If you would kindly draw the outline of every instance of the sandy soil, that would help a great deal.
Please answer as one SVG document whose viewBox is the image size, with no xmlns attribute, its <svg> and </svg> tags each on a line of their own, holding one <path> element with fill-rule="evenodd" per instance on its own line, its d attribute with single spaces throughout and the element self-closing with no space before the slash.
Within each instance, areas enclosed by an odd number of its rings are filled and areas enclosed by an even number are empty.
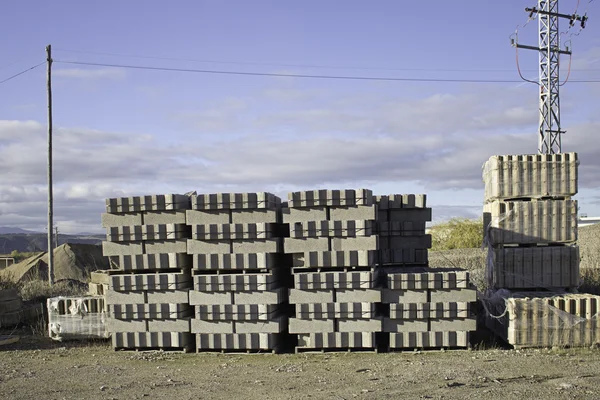
<svg viewBox="0 0 600 400">
<path fill-rule="evenodd" d="M 0 347 L 0 399 L 187 399 L 249 398 L 254 399 L 342 399 L 421 398 L 444 399 L 540 399 L 595 399 L 600 398 L 600 351 L 589 349 L 535 350 L 506 350 L 500 349 L 379 354 L 371 353 L 335 353 L 284 355 L 264 354 L 190 354 L 155 352 L 114 352 L 107 343 L 56 343 L 41 337 L 23 337 L 19 343 Z"/>
</svg>

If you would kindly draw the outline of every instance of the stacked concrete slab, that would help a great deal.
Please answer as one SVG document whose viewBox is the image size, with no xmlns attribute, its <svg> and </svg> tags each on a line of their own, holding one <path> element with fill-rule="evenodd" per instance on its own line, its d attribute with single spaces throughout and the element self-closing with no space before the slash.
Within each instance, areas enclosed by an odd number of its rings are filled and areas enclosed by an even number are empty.
<svg viewBox="0 0 600 400">
<path fill-rule="evenodd" d="M 188 240 L 188 252 L 192 258 L 193 272 L 193 287 L 189 292 L 190 305 L 195 307 L 195 315 L 191 322 L 191 332 L 195 335 L 197 351 L 278 351 L 287 330 L 287 293 L 284 288 L 289 267 L 282 253 L 281 199 L 272 194 L 263 192 L 259 193 L 236 193 L 204 194 L 192 196 L 191 210 L 187 210 L 187 223 L 192 233 L 192 238 Z"/>
<path fill-rule="evenodd" d="M 493 156 L 484 164 L 483 175 L 485 186 L 484 222 L 486 229 L 486 240 L 490 250 L 490 262 L 488 266 L 488 279 L 491 287 L 519 290 L 556 288 L 567 289 L 577 287 L 579 283 L 579 252 L 575 242 L 577 238 L 577 202 L 571 199 L 577 192 L 578 161 L 576 152 L 547 155 L 515 155 Z"/>
<path fill-rule="evenodd" d="M 283 222 L 289 225 L 290 237 L 285 239 L 285 253 L 291 255 L 293 264 L 293 286 L 289 294 L 289 301 L 294 310 L 289 323 L 289 333 L 297 335 L 297 351 L 331 349 L 376 349 L 376 333 L 381 332 L 382 322 L 378 309 L 382 294 L 377 287 L 376 268 L 379 248 L 379 238 L 375 233 L 375 224 L 377 217 L 377 209 L 370 190 L 360 189 L 356 190 L 320 190 L 289 193 L 287 207 L 283 207 Z"/>
<path fill-rule="evenodd" d="M 107 230 L 107 241 L 103 242 L 103 253 L 112 262 L 106 301 L 109 311 L 108 329 L 111 334 L 113 347 L 117 349 L 171 349 L 188 350 L 193 344 L 190 328 L 190 317 L 192 313 L 188 300 L 188 291 L 192 284 L 190 258 L 187 254 L 187 240 L 190 236 L 190 230 L 186 223 L 186 212 L 190 207 L 190 199 L 187 195 L 168 194 L 160 195 L 106 199 L 106 213 L 102 215 L 102 224 Z"/>
<path fill-rule="evenodd" d="M 76 296 L 61 297 L 47 299 L 48 321 L 48 327 L 49 337 L 57 341 L 69 340 L 106 339 L 111 337 L 107 327 L 107 316 L 105 304 L 105 300 L 103 296 L 86 296 L 82 297 Z"/>
<path fill-rule="evenodd" d="M 488 327 L 506 342 L 516 347 L 579 347 L 596 345 L 600 339 L 600 296 L 584 294 L 525 292 L 499 293 L 487 302 L 491 314 L 496 317 L 489 316 L 486 320 Z"/>
</svg>

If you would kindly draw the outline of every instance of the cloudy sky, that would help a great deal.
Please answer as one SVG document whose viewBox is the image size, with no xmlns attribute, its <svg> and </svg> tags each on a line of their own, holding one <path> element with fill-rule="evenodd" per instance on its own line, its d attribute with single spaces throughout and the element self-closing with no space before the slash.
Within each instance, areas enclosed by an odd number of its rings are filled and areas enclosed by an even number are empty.
<svg viewBox="0 0 600 400">
<path fill-rule="evenodd" d="M 322 188 L 371 188 L 377 193 L 426 193 L 436 222 L 455 216 L 479 217 L 483 198 L 481 166 L 490 155 L 537 152 L 538 86 L 520 82 L 509 36 L 528 20 L 524 8 L 535 5 L 535 0 L 479 1 L 253 0 L 137 1 L 107 0 L 100 2 L 30 0 L 3 3 L 1 31 L 0 60 L 0 81 L 44 61 L 46 44 L 53 46 L 55 223 L 62 233 L 101 232 L 100 220 L 105 198 L 157 193 L 270 191 L 284 197 L 288 191 Z M 46 114 L 45 65 L 0 85 L 0 225 L 43 231 L 46 223 Z M 563 42 L 571 39 L 573 52 L 570 80 L 562 89 L 563 151 L 578 151 L 580 158 L 580 212 L 600 216 L 600 115 L 600 2 L 561 0 L 561 12 L 589 12 L 589 25 L 578 35 L 577 27 L 562 35 Z M 182 69 L 286 74 L 452 80 L 494 80 L 500 83 L 319 79 L 147 70 L 66 63 L 75 62 Z M 518 56 L 525 77 L 537 80 L 537 53 L 522 50 Z M 537 44 L 537 20 L 519 28 L 519 42 Z M 570 59 L 562 58 L 561 75 L 565 78 Z"/>
</svg>

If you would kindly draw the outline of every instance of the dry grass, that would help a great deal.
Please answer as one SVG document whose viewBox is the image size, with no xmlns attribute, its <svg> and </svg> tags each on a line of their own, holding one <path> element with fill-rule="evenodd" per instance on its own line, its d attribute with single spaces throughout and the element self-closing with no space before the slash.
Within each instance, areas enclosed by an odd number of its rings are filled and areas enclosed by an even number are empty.
<svg viewBox="0 0 600 400">
<path fill-rule="evenodd" d="M 51 286 L 47 281 L 37 280 L 30 280 L 22 284 L 20 288 L 20 294 L 24 301 L 44 302 L 49 298 L 61 296 L 71 296 L 84 295 L 85 291 L 78 285 L 74 285 L 70 282 L 64 281 L 58 282 Z"/>
</svg>

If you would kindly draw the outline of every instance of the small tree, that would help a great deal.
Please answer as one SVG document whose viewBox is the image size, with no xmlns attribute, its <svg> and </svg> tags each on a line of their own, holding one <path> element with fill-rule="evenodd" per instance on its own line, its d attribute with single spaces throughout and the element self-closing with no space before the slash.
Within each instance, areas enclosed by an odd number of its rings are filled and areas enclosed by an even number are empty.
<svg viewBox="0 0 600 400">
<path fill-rule="evenodd" d="M 454 218 L 447 222 L 434 225 L 430 231 L 432 238 L 432 250 L 446 250 L 466 248 L 480 248 L 483 242 L 483 224 L 482 220 L 462 218 Z"/>
</svg>

